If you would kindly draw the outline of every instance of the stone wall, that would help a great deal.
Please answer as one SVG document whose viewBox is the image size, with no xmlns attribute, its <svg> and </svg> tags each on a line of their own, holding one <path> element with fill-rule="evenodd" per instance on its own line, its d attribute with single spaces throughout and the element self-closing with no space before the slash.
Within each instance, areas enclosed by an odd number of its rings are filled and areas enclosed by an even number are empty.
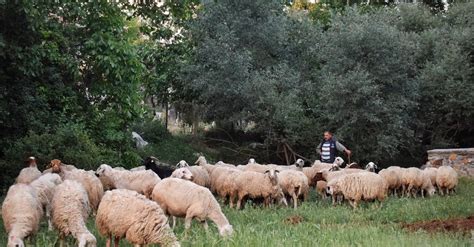
<svg viewBox="0 0 474 247">
<path fill-rule="evenodd" d="M 442 165 L 448 165 L 453 167 L 457 171 L 459 175 L 464 176 L 474 176 L 474 148 L 461 148 L 459 149 L 436 149 L 427 151 L 428 155 L 428 160 L 427 165 L 432 165 L 430 166 L 438 167 Z"/>
</svg>

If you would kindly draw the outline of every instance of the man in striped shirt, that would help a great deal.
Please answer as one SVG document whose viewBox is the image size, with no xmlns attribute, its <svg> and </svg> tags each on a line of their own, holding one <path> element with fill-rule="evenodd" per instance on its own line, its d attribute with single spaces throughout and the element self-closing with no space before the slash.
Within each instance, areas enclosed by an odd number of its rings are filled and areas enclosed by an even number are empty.
<svg viewBox="0 0 474 247">
<path fill-rule="evenodd" d="M 324 131 L 324 138 L 317 148 L 317 152 L 320 154 L 320 158 L 321 162 L 328 163 L 333 163 L 336 157 L 337 151 L 341 152 L 345 152 L 349 157 L 351 155 L 351 151 L 348 149 L 334 138 L 332 132 L 328 131 Z"/>
</svg>

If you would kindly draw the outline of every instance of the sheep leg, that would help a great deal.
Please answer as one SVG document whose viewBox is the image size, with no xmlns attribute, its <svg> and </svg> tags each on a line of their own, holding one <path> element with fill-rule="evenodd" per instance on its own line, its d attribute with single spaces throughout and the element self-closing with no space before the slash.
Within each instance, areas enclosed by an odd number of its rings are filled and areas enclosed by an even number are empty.
<svg viewBox="0 0 474 247">
<path fill-rule="evenodd" d="M 332 206 L 335 207 L 336 206 L 337 196 L 333 194 L 332 197 Z"/>
<path fill-rule="evenodd" d="M 112 237 L 110 234 L 107 238 L 106 243 L 106 247 L 111 247 Z"/>
<path fill-rule="evenodd" d="M 176 225 L 176 222 L 177 220 L 175 216 L 172 216 L 172 229 L 174 229 Z"/>
<path fill-rule="evenodd" d="M 186 230 L 190 229 L 193 217 L 191 214 L 187 214 L 185 218 L 185 230 Z"/>
<path fill-rule="evenodd" d="M 292 193 L 292 198 L 294 206 L 295 211 L 297 208 L 297 195 L 294 193 Z"/>
<path fill-rule="evenodd" d="M 207 220 L 204 220 L 200 222 L 202 223 L 204 230 L 205 228 L 206 233 L 208 230 L 208 225 Z"/>
<path fill-rule="evenodd" d="M 64 236 L 60 235 L 59 238 L 59 245 L 60 247 L 64 247 L 65 245 Z"/>
<path fill-rule="evenodd" d="M 445 195 L 444 194 L 444 193 L 443 189 L 439 186 L 438 185 L 438 189 L 439 191 L 441 196 Z"/>
<path fill-rule="evenodd" d="M 119 245 L 120 237 L 115 236 L 114 239 L 114 247 L 119 247 Z"/>
</svg>

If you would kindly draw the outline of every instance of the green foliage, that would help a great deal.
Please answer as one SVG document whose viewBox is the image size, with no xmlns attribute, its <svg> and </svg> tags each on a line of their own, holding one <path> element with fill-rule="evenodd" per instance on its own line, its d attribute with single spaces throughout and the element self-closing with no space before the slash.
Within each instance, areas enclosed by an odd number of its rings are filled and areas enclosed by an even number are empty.
<svg viewBox="0 0 474 247">
<path fill-rule="evenodd" d="M 474 195 L 474 181 L 470 179 L 461 179 L 459 189 L 456 195 L 446 197 L 436 196 L 429 198 L 389 198 L 380 209 L 373 203 L 365 203 L 357 210 L 353 210 L 348 204 L 332 207 L 330 201 L 321 199 L 312 194 L 309 201 L 304 203 L 296 210 L 289 208 L 263 208 L 249 204 L 241 211 L 222 206 L 223 212 L 234 227 L 234 235 L 228 239 L 220 237 L 214 223 L 209 222 L 209 231 L 205 231 L 199 222 L 193 221 L 191 229 L 185 233 L 183 220 L 179 219 L 174 231 L 182 246 L 260 246 L 264 243 L 269 246 L 350 246 L 354 245 L 371 246 L 470 246 L 472 241 L 469 233 L 464 235 L 458 232 L 443 232 L 429 233 L 423 230 L 411 231 L 402 228 L 402 224 L 420 221 L 443 220 L 453 218 L 465 218 L 471 216 L 474 212 L 474 203 L 471 199 Z M 47 231 L 47 223 L 43 221 L 39 232 L 36 237 L 36 246 L 53 246 L 58 238 L 57 231 Z M 105 246 L 106 239 L 96 230 L 94 219 L 89 219 L 87 227 L 98 240 L 98 246 Z M 7 235 L 0 225 L 0 245 L 6 246 Z M 300 223 L 292 224 L 290 218 L 302 218 Z M 132 246 L 123 239 L 120 246 Z M 74 246 L 74 241 L 71 237 L 68 242 Z"/>
</svg>

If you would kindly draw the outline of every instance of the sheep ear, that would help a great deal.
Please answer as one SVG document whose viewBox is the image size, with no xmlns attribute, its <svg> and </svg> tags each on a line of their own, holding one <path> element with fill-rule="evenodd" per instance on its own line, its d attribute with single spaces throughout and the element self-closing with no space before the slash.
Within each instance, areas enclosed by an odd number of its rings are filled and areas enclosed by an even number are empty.
<svg viewBox="0 0 474 247">
<path fill-rule="evenodd" d="M 275 170 L 275 173 L 279 173 L 281 171 L 279 170 Z"/>
<path fill-rule="evenodd" d="M 270 170 L 267 170 L 264 172 L 265 174 L 270 172 Z"/>
</svg>

